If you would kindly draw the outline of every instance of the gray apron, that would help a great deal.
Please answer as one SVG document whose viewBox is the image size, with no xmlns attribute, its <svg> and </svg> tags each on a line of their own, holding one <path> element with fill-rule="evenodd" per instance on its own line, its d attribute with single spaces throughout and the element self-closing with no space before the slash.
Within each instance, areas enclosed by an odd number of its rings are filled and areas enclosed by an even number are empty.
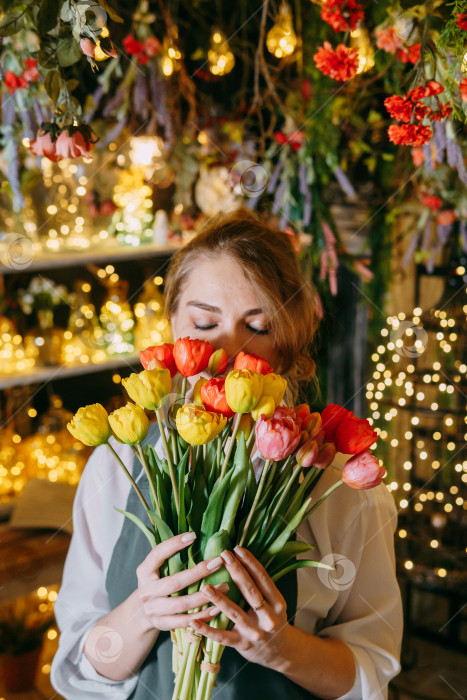
<svg viewBox="0 0 467 700">
<path fill-rule="evenodd" d="M 311 700 L 314 696 L 278 672 L 245 660 L 236 650 L 226 647 L 221 659 L 221 665 L 212 694 L 212 700 L 294 700 Z M 137 587 L 136 569 L 149 553 L 151 548 L 147 539 L 135 524 L 122 515 L 123 527 L 114 549 L 106 577 L 106 584 L 111 610 L 121 604 Z M 154 645 L 138 672 L 138 683 L 130 696 L 131 700 L 171 700 L 174 687 L 174 676 L 172 670 L 172 643 L 169 632 L 161 631 Z M 297 602 L 297 572 L 291 572 L 280 580 L 277 585 L 286 601 L 289 621 L 293 625 Z M 143 522 L 147 522 L 147 516 L 135 491 L 131 488 L 125 510 L 137 515 Z M 149 487 L 145 476 L 138 480 L 143 468 L 135 456 L 133 464 L 133 475 L 147 502 L 150 502 Z M 153 423 L 145 443 L 155 444 L 159 436 L 157 425 Z"/>
</svg>

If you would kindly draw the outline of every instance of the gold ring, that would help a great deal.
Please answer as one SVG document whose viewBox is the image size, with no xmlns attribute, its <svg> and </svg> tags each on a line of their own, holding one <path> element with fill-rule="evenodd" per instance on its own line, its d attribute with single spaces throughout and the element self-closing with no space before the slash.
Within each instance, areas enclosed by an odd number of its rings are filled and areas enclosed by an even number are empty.
<svg viewBox="0 0 467 700">
<path fill-rule="evenodd" d="M 261 609 L 265 606 L 266 602 L 267 601 L 263 598 L 261 603 L 257 606 L 252 606 L 253 610 L 257 611 Z"/>
</svg>

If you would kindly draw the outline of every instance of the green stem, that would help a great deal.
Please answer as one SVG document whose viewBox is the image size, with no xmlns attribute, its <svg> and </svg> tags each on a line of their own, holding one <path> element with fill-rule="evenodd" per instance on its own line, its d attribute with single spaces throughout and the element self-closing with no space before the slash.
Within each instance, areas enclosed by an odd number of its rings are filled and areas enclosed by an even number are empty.
<svg viewBox="0 0 467 700">
<path fill-rule="evenodd" d="M 149 482 L 150 487 L 154 502 L 156 506 L 159 515 L 161 518 L 161 513 L 160 506 L 158 500 L 154 483 L 151 475 L 150 470 L 145 457 L 141 444 L 137 444 L 136 449 L 134 445 L 133 448 L 136 452 L 137 455 L 144 469 Z"/>
<path fill-rule="evenodd" d="M 177 443 L 175 434 L 176 433 L 172 430 L 169 431 L 170 435 L 170 439 L 172 447 L 172 453 L 173 459 L 176 464 L 179 460 Z"/>
<path fill-rule="evenodd" d="M 316 510 L 323 501 L 336 489 L 341 485 L 343 484 L 343 480 L 339 480 L 329 488 L 318 500 L 307 513 L 308 517 L 315 510 Z"/>
<path fill-rule="evenodd" d="M 168 464 L 173 489 L 177 515 L 179 514 L 179 501 L 177 484 L 173 464 L 171 458 L 170 452 L 166 437 L 161 414 L 160 408 L 155 411 L 163 444 L 166 457 Z"/>
<path fill-rule="evenodd" d="M 246 442 L 246 446 L 247 450 L 251 455 L 251 450 L 253 449 L 255 438 L 255 431 L 254 427 L 253 427 L 249 436 Z"/>
<path fill-rule="evenodd" d="M 240 425 L 241 414 L 236 414 L 232 432 L 231 439 L 228 449 L 225 456 L 221 472 L 220 479 L 222 480 L 225 474 L 232 450 L 235 443 L 236 435 L 238 431 L 239 423 Z"/>
<path fill-rule="evenodd" d="M 266 460 L 263 469 L 253 503 L 247 518 L 239 544 L 239 546 L 242 546 L 247 534 L 248 529 L 254 514 L 257 505 L 260 499 L 268 470 L 271 463 L 271 460 Z"/>
<path fill-rule="evenodd" d="M 186 402 L 185 401 L 186 392 L 187 384 L 187 377 L 183 377 L 182 382 L 181 391 L 182 403 Z"/>
<path fill-rule="evenodd" d="M 131 483 L 137 494 L 145 510 L 149 515 L 151 511 L 142 494 L 139 488 L 131 475 L 121 459 L 115 450 L 109 443 L 105 443 L 123 470 L 125 474 Z"/>
<path fill-rule="evenodd" d="M 264 533 L 266 533 L 271 523 L 273 522 L 285 499 L 288 494 L 293 482 L 298 474 L 300 473 L 301 467 L 299 464 L 296 464 L 287 484 L 278 502 L 275 507 L 273 512 L 268 521 L 265 528 Z"/>
<path fill-rule="evenodd" d="M 221 460 L 222 440 L 220 435 L 216 438 L 217 442 L 217 446 L 216 465 L 216 473 L 219 471 Z"/>
</svg>

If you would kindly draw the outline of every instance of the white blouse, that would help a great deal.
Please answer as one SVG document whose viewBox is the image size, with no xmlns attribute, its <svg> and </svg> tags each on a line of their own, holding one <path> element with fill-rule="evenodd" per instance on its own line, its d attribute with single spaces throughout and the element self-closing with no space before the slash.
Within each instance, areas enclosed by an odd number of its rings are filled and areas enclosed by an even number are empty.
<svg viewBox="0 0 467 700">
<path fill-rule="evenodd" d="M 357 672 L 353 688 L 338 700 L 386 700 L 389 680 L 400 671 L 399 659 L 402 633 L 402 608 L 399 588 L 395 577 L 394 536 L 397 518 L 395 502 L 383 484 L 369 491 L 356 491 L 342 484 L 299 528 L 296 538 L 315 545 L 315 549 L 302 556 L 336 566 L 336 571 L 312 568 L 298 569 L 298 596 L 295 626 L 303 631 L 323 637 L 335 637 L 346 643 L 353 653 Z M 82 652 L 88 632 L 110 609 L 105 583 L 107 572 L 115 545 L 122 529 L 124 518 L 114 507 L 125 508 L 131 486 L 108 449 L 103 446 L 94 450 L 83 472 L 73 506 L 73 535 L 64 568 L 62 583 L 55 605 L 55 613 L 60 633 L 59 648 L 52 662 L 51 679 L 54 688 L 67 700 L 105 700 L 124 700 L 130 696 L 137 683 L 137 675 L 125 681 L 112 681 L 98 674 Z M 325 470 L 313 493 L 315 500 L 340 477 L 340 470 L 349 457 L 338 453 L 332 465 Z M 129 469 L 134 461 L 131 447 L 115 442 L 112 437 L 111 442 Z M 256 471 L 262 460 L 257 451 L 253 459 Z M 162 442 L 160 437 L 155 450 L 162 455 Z"/>
</svg>

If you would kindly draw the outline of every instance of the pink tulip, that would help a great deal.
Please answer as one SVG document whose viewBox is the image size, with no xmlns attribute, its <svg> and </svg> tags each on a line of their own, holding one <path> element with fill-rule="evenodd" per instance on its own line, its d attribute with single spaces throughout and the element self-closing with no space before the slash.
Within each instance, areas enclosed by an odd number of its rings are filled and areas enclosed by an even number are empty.
<svg viewBox="0 0 467 700">
<path fill-rule="evenodd" d="M 300 426 L 300 422 L 297 416 L 297 414 L 294 408 L 283 406 L 279 406 L 274 410 L 273 418 L 276 419 L 289 418 Z"/>
<path fill-rule="evenodd" d="M 39 156 L 44 156 L 54 162 L 58 161 L 63 157 L 56 152 L 57 140 L 53 143 L 49 132 L 43 133 L 38 132 L 37 138 L 30 142 L 29 148 L 34 155 Z"/>
<path fill-rule="evenodd" d="M 80 131 L 75 131 L 70 137 L 66 129 L 65 129 L 59 136 L 56 142 L 56 154 L 63 158 L 77 158 L 81 156 L 88 158 L 90 157 L 90 152 L 94 145 L 86 139 Z"/>
<path fill-rule="evenodd" d="M 323 469 L 327 468 L 333 461 L 336 454 L 336 449 L 334 443 L 324 443 L 319 446 L 318 454 L 314 461 L 313 466 L 318 468 Z"/>
<path fill-rule="evenodd" d="M 319 447 L 315 440 L 309 440 L 301 446 L 296 455 L 296 459 L 298 464 L 304 468 L 308 468 L 314 465 L 319 452 Z"/>
<path fill-rule="evenodd" d="M 342 481 L 353 489 L 363 490 L 373 488 L 381 483 L 386 470 L 384 466 L 380 466 L 377 458 L 372 455 L 369 451 L 365 451 L 356 455 L 346 462 L 342 472 Z"/>
<path fill-rule="evenodd" d="M 256 445 L 263 457 L 275 461 L 279 461 L 284 459 L 292 453 L 299 444 L 300 436 L 300 428 L 298 422 L 289 415 L 282 417 L 274 417 L 279 409 L 276 409 L 274 416 L 270 419 L 261 416 L 256 423 L 255 431 L 256 435 Z"/>
</svg>

